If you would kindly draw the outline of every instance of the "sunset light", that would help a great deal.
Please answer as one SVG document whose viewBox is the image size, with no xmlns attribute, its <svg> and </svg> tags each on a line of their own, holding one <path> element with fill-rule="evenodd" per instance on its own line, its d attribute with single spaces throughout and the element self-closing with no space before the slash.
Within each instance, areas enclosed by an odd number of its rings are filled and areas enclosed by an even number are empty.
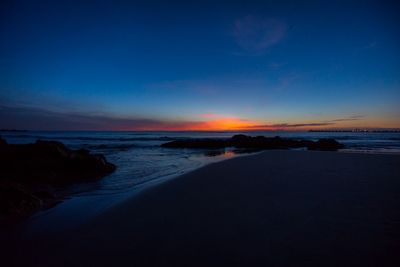
<svg viewBox="0 0 400 267">
<path fill-rule="evenodd" d="M 262 266 L 331 267 L 400 267 L 400 0 L 59 0 L 0 0 L 0 266 L 48 267 L 258 267 Z"/>
</svg>

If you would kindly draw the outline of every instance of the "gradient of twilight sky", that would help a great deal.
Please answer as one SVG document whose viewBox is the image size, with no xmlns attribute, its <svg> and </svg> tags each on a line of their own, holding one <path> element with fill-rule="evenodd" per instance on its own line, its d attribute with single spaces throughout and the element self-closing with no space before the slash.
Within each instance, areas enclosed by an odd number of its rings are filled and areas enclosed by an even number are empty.
<svg viewBox="0 0 400 267">
<path fill-rule="evenodd" d="M 239 130 L 270 129 L 298 130 L 321 128 L 400 128 L 400 5 L 393 1 L 150 1 L 16 1 L 1 1 L 0 10 L 0 128 L 9 128 L 39 130 Z"/>
</svg>

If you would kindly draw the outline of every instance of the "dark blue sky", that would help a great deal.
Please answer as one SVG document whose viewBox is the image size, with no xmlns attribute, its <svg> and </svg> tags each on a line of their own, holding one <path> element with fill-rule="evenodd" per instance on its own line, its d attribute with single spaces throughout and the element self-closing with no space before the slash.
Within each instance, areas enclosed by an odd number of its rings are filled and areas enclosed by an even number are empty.
<svg viewBox="0 0 400 267">
<path fill-rule="evenodd" d="M 178 2 L 124 1 L 42 1 L 2 1 L 0 19 L 0 128 L 56 129 L 169 129 L 277 128 L 294 129 L 315 127 L 334 128 L 359 127 L 400 127 L 400 64 L 399 5 L 389 1 L 187 1 Z"/>
</svg>

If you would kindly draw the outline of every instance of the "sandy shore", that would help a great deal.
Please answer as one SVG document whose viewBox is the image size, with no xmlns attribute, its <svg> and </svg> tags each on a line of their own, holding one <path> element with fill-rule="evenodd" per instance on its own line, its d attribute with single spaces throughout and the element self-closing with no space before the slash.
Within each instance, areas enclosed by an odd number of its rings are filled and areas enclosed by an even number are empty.
<svg viewBox="0 0 400 267">
<path fill-rule="evenodd" d="M 150 189 L 136 197 L 106 212 L 94 220 L 74 230 L 54 236 L 31 237 L 21 236 L 12 238 L 2 250 L 9 264 L 68 266 L 277 266 L 400 266 L 400 155 L 377 155 L 297 151 L 267 151 L 260 154 L 237 158 L 210 165 Z"/>
</svg>

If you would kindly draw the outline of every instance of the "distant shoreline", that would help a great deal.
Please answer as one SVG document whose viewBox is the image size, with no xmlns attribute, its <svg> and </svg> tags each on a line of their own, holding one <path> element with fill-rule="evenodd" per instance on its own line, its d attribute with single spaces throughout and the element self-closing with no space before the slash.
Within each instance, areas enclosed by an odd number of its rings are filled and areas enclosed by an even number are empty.
<svg viewBox="0 0 400 267">
<path fill-rule="evenodd" d="M 170 130 L 37 130 L 15 129 L 0 129 L 0 132 L 122 132 L 149 133 L 153 132 L 153 133 L 157 132 L 172 133 L 246 133 L 269 132 L 316 132 L 316 133 L 320 132 L 324 133 L 337 132 L 345 133 L 349 132 L 354 133 L 400 133 L 400 129 L 387 129 L 383 130 L 375 129 L 355 129 L 345 130 L 347 129 L 339 130 L 311 130 L 313 129 L 307 130 L 289 130 L 285 129 L 265 130 L 239 130 L 241 129 L 233 130 L 188 130 L 182 131 L 176 130 L 178 131 Z"/>
<path fill-rule="evenodd" d="M 388 130 L 369 130 L 355 129 L 353 130 L 310 130 L 307 132 L 313 132 L 322 133 L 320 132 L 325 133 L 323 132 L 330 133 L 338 132 L 342 133 L 344 132 L 355 133 L 400 133 L 400 129 Z"/>
<path fill-rule="evenodd" d="M 28 130 L 24 130 L 14 129 L 0 129 L 0 132 L 28 132 Z"/>
</svg>

